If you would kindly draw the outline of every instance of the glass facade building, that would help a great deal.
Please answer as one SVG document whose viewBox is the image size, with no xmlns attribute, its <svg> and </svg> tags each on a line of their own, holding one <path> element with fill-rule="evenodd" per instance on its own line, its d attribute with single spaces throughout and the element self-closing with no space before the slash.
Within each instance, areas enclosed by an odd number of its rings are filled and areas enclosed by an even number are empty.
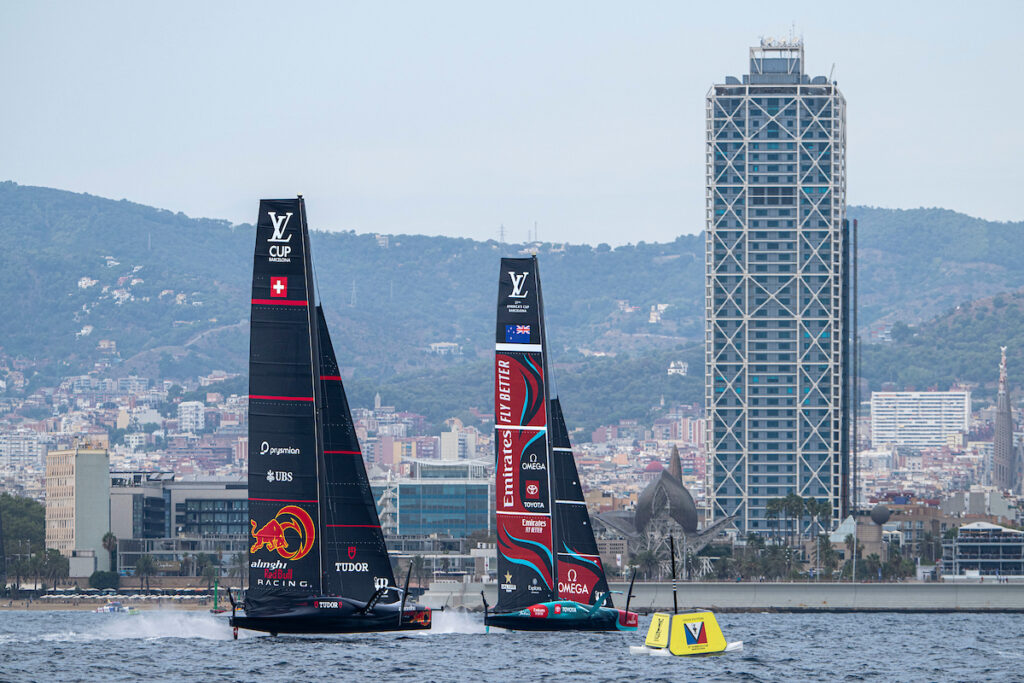
<svg viewBox="0 0 1024 683">
<path fill-rule="evenodd" d="M 372 487 L 381 517 L 382 525 L 389 534 L 407 536 L 426 536 L 432 534 L 441 534 L 457 538 L 465 538 L 475 531 L 492 532 L 494 483 L 487 463 L 473 460 L 445 461 L 411 460 L 411 476 L 388 482 L 374 481 Z"/>
<path fill-rule="evenodd" d="M 805 76 L 803 42 L 764 41 L 749 51 L 749 74 L 712 86 L 706 98 L 706 331 L 705 348 L 708 474 L 712 521 L 731 516 L 740 533 L 770 531 L 766 502 L 793 493 L 831 503 L 833 519 L 841 519 L 848 507 L 848 417 L 850 360 L 849 327 L 851 308 L 850 230 L 845 216 L 846 162 L 845 101 L 836 84 L 823 76 Z"/>
</svg>

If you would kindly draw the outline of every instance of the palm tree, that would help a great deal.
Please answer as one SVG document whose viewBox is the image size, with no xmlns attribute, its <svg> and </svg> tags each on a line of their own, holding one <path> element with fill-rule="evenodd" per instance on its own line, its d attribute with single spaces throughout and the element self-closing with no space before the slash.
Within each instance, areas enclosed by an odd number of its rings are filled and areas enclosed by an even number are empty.
<svg viewBox="0 0 1024 683">
<path fill-rule="evenodd" d="M 150 555 L 141 554 L 136 562 L 135 575 L 140 579 L 140 591 L 145 586 L 147 590 L 149 586 L 149 577 L 155 574 L 156 570 L 155 563 Z"/>
<path fill-rule="evenodd" d="M 921 541 L 919 542 L 918 555 L 921 559 L 926 561 L 931 564 L 935 564 L 941 548 L 941 539 L 929 531 L 925 531 L 922 535 Z"/>
<path fill-rule="evenodd" d="M 660 567 L 660 561 L 656 554 L 650 550 L 644 550 L 634 556 L 634 561 L 642 572 L 647 580 L 651 580 L 651 573 Z"/>
<path fill-rule="evenodd" d="M 62 579 L 66 579 L 69 574 L 69 560 L 61 554 L 58 550 L 52 549 L 47 549 L 44 561 L 44 572 L 48 581 L 50 581 L 52 586 L 56 587 Z"/>
<path fill-rule="evenodd" d="M 248 555 L 244 552 L 239 552 L 234 554 L 230 571 L 232 576 L 236 576 L 240 578 L 240 586 L 243 591 L 245 588 L 245 583 L 248 572 Z"/>
<path fill-rule="evenodd" d="M 110 571 L 117 572 L 116 557 L 116 552 L 118 540 L 116 536 L 111 532 L 107 531 L 102 538 L 102 545 L 109 555 L 110 564 L 109 565 Z"/>
<path fill-rule="evenodd" d="M 787 544 L 793 546 L 794 531 L 798 537 L 802 536 L 801 529 L 801 522 L 805 508 L 804 503 L 804 499 L 795 493 L 790 493 L 784 499 L 783 506 L 788 519 L 792 519 L 793 524 L 788 527 L 787 532 Z"/>
<path fill-rule="evenodd" d="M 777 523 L 772 527 L 773 533 L 773 541 L 777 544 L 778 521 L 783 508 L 783 499 L 779 498 L 774 498 L 767 501 L 766 506 L 766 514 L 765 512 L 766 521 L 770 522 L 774 521 Z"/>
<path fill-rule="evenodd" d="M 424 556 L 416 554 L 411 560 L 411 565 L 412 571 L 416 578 L 418 587 L 423 587 L 423 577 L 426 567 L 426 562 Z"/>
<path fill-rule="evenodd" d="M 828 534 L 823 533 L 818 536 L 818 546 L 820 555 L 819 559 L 819 563 L 821 567 L 827 574 L 831 578 L 834 571 L 838 564 L 838 554 L 833 548 Z"/>
<path fill-rule="evenodd" d="M 33 553 L 29 559 L 29 572 L 34 578 L 33 590 L 39 590 L 40 578 L 43 573 L 44 565 L 44 559 L 42 555 L 38 553 Z"/>
<path fill-rule="evenodd" d="M 882 564 L 881 559 L 877 553 L 871 553 L 864 561 L 865 568 L 867 575 L 877 580 Z"/>
<path fill-rule="evenodd" d="M 201 576 L 207 580 L 207 591 L 211 590 L 214 581 L 218 576 L 218 568 L 213 564 L 207 564 L 204 568 Z"/>
</svg>

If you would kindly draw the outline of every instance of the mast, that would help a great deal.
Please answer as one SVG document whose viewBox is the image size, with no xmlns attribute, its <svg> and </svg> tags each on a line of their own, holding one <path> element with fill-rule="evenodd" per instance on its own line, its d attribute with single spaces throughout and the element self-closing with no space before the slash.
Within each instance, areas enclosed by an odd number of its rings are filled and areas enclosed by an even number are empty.
<svg viewBox="0 0 1024 683">
<path fill-rule="evenodd" d="M 318 349 L 316 323 L 311 306 L 314 294 L 303 199 L 299 198 L 282 200 L 261 200 L 257 223 L 253 273 L 250 336 L 249 391 L 249 513 L 250 517 L 249 588 L 246 598 L 247 614 L 282 610 L 297 601 L 322 592 L 320 483 L 321 433 L 319 410 L 322 401 L 316 377 Z"/>
<path fill-rule="evenodd" d="M 548 391 L 545 378 L 546 364 L 542 309 L 537 262 L 534 258 L 505 258 L 501 260 L 495 339 L 495 413 L 496 491 L 499 583 L 497 612 L 518 610 L 540 602 L 552 600 L 557 595 L 551 498 Z"/>
<path fill-rule="evenodd" d="M 306 290 L 309 295 L 306 308 L 309 330 L 311 371 L 309 377 L 314 400 L 315 471 L 317 492 L 317 526 L 321 531 L 321 540 L 324 528 L 323 517 L 324 486 L 323 419 L 322 413 L 323 401 L 322 387 L 319 378 L 321 374 L 318 324 L 319 318 L 314 310 L 315 294 L 315 282 L 313 275 L 312 254 L 310 244 L 310 237 L 306 219 L 304 201 L 301 195 L 298 195 L 298 207 L 301 220 L 300 224 L 306 257 L 304 261 L 304 273 Z M 317 556 L 319 564 L 320 590 L 321 594 L 325 581 L 325 574 L 322 541 Z M 316 306 L 317 313 L 320 306 Z"/>
</svg>

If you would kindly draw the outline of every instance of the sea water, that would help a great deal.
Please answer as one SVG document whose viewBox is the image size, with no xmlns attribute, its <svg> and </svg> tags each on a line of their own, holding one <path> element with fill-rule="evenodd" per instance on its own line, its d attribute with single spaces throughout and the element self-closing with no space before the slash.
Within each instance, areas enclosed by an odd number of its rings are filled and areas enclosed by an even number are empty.
<svg viewBox="0 0 1024 683">
<path fill-rule="evenodd" d="M 243 631 L 235 642 L 226 619 L 203 612 L 166 610 L 130 615 L 64 611 L 0 611 L 0 681 L 128 680 L 171 681 L 391 681 L 517 681 L 745 680 L 750 681 L 850 680 L 855 681 L 1024 681 L 1024 618 L 1014 615 L 946 614 L 722 614 L 717 617 L 728 641 L 744 640 L 743 652 L 700 658 L 630 656 L 629 646 L 642 644 L 649 617 L 641 617 L 641 630 L 633 633 L 532 633 L 485 630 L 480 614 L 435 613 L 432 631 L 330 636 L 271 636 Z"/>
</svg>

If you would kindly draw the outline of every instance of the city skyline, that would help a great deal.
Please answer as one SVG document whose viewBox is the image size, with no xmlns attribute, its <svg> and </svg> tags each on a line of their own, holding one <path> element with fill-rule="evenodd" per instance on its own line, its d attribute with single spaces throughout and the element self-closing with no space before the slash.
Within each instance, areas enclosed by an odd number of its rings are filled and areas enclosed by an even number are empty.
<svg viewBox="0 0 1024 683">
<path fill-rule="evenodd" d="M 510 11 L 454 3 L 435 8 L 309 5 L 285 24 L 270 6 L 202 8 L 203 23 L 192 21 L 199 8 L 185 4 L 170 10 L 134 6 L 8 5 L 0 32 L 4 61 L 21 66 L 2 75 L 6 89 L 21 94 L 18 106 L 5 109 L 0 122 L 22 133 L 8 141 L 5 169 L 15 182 L 82 191 L 240 223 L 250 221 L 251 197 L 305 193 L 319 216 L 317 227 L 371 232 L 442 234 L 495 240 L 503 223 L 508 241 L 524 242 L 536 223 L 541 240 L 576 242 L 664 241 L 702 229 L 702 106 L 707 84 L 743 67 L 738 55 L 761 36 L 803 35 L 812 53 L 808 71 L 833 76 L 859 104 L 851 113 L 850 204 L 900 207 L 941 206 L 990 220 L 1020 219 L 1010 183 L 1022 142 L 1003 121 L 970 107 L 936 106 L 920 117 L 920 99 L 935 91 L 965 102 L 978 90 L 999 90 L 1003 65 L 1014 63 L 1011 36 L 1024 8 L 1016 3 L 992 3 L 985 11 L 943 2 L 919 13 L 914 6 L 883 5 L 886 24 L 877 22 L 880 12 L 792 3 L 727 16 L 710 9 L 648 3 L 624 18 L 615 5 L 526 5 Z"/>
</svg>

